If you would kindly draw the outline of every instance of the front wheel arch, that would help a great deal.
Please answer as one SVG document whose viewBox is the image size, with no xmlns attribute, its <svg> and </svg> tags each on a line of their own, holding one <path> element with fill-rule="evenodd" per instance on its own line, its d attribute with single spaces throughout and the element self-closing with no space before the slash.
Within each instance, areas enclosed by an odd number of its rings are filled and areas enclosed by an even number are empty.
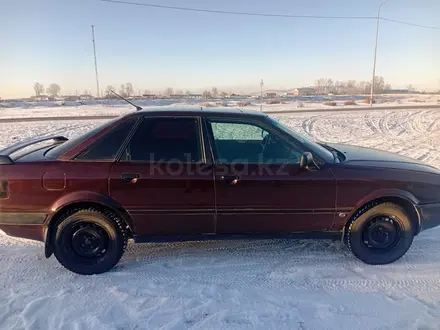
<svg viewBox="0 0 440 330">
<path fill-rule="evenodd" d="M 45 257 L 48 258 L 53 254 L 53 242 L 54 228 L 58 220 L 62 217 L 69 213 L 72 213 L 80 209 L 85 209 L 92 208 L 99 211 L 104 212 L 110 212 L 119 217 L 123 221 L 128 238 L 133 238 L 133 227 L 129 224 L 133 224 L 131 218 L 125 210 L 124 213 L 117 210 L 110 206 L 96 202 L 88 201 L 83 201 L 81 202 L 74 202 L 70 204 L 65 205 L 58 210 L 50 217 L 49 221 L 46 226 L 45 235 Z"/>
<path fill-rule="evenodd" d="M 409 215 L 413 225 L 414 225 L 415 230 L 414 232 L 416 236 L 420 231 L 421 227 L 420 220 L 420 216 L 418 211 L 414 203 L 408 199 L 400 196 L 386 196 L 380 197 L 366 202 L 355 210 L 351 215 L 349 219 L 346 223 L 344 227 L 344 234 L 347 233 L 348 228 L 353 219 L 366 210 L 376 205 L 384 203 L 392 203 L 401 206 Z"/>
<path fill-rule="evenodd" d="M 376 265 L 392 263 L 404 256 L 412 244 L 415 233 L 412 220 L 409 215 L 402 206 L 390 202 L 386 202 L 373 205 L 364 209 L 351 220 L 346 236 L 346 242 L 349 249 L 357 258 L 368 264 Z"/>
</svg>

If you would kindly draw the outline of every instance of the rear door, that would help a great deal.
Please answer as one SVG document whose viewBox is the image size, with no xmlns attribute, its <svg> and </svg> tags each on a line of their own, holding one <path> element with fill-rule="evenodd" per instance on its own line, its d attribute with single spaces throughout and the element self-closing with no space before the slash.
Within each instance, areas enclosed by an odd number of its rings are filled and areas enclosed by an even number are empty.
<svg viewBox="0 0 440 330">
<path fill-rule="evenodd" d="M 248 233 L 267 234 L 322 231 L 330 229 L 334 219 L 336 191 L 336 182 L 330 170 L 324 167 L 320 169 L 314 168 L 306 169 L 300 168 L 299 163 L 302 154 L 306 151 L 282 137 L 274 130 L 257 121 L 248 121 L 240 119 L 208 119 L 207 125 L 215 161 L 215 171 L 217 218 L 216 233 L 221 234 L 232 234 Z"/>
<path fill-rule="evenodd" d="M 113 165 L 110 176 L 110 196 L 120 203 L 131 215 L 135 222 L 135 232 L 139 235 L 214 234 L 215 214 L 215 195 L 213 173 L 213 166 L 206 162 L 200 117 L 166 117 L 145 117 L 128 143 L 120 159 Z"/>
</svg>

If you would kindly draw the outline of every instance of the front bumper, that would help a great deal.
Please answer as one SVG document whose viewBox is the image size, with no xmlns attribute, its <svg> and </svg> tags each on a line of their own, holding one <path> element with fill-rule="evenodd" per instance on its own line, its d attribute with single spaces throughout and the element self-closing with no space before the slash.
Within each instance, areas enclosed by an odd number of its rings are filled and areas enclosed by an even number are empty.
<svg viewBox="0 0 440 330">
<path fill-rule="evenodd" d="M 418 205 L 417 208 L 418 212 L 420 216 L 420 231 L 421 231 L 436 227 L 440 225 L 440 203 L 432 203 L 434 204 L 430 204 Z"/>
</svg>

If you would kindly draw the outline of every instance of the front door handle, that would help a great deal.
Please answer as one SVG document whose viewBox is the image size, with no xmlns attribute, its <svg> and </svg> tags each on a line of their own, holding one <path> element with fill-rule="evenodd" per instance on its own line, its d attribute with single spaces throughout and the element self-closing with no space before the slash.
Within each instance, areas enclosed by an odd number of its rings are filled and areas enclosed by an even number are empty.
<svg viewBox="0 0 440 330">
<path fill-rule="evenodd" d="M 140 177 L 140 174 L 136 173 L 122 173 L 121 176 L 121 178 L 124 182 L 133 184 L 137 182 Z"/>
<path fill-rule="evenodd" d="M 227 176 L 222 176 L 220 179 L 226 183 L 226 184 L 231 185 L 236 185 L 240 179 L 240 177 L 239 176 L 231 175 L 225 175 Z"/>
</svg>

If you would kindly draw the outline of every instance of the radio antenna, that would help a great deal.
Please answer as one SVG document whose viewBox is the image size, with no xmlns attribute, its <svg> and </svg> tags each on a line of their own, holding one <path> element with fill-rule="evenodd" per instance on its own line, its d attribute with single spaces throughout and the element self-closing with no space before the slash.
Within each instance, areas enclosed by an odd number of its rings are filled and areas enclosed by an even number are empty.
<svg viewBox="0 0 440 330">
<path fill-rule="evenodd" d="M 122 96 L 118 94 L 112 90 L 110 90 L 111 92 L 112 93 L 118 97 L 131 105 L 135 107 L 137 111 L 143 110 L 143 108 L 134 104 Z"/>
</svg>

